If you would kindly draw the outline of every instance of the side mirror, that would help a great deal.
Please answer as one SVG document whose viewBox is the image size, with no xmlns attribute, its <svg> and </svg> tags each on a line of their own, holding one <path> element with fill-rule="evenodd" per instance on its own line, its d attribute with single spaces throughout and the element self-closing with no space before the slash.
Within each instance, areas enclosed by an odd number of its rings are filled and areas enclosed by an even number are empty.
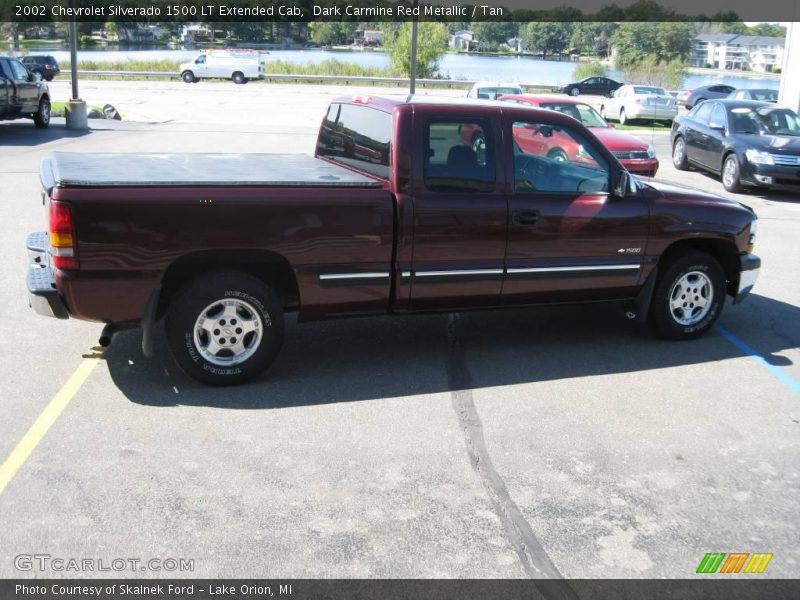
<svg viewBox="0 0 800 600">
<path fill-rule="evenodd" d="M 616 197 L 621 198 L 627 197 L 635 195 L 635 191 L 632 186 L 632 179 L 630 173 L 626 171 L 620 171 L 616 184 L 614 188 L 614 193 Z"/>
<path fill-rule="evenodd" d="M 718 131 L 724 134 L 726 129 L 727 128 L 723 125 L 711 125 L 710 123 L 709 128 L 714 131 Z"/>
<path fill-rule="evenodd" d="M 42 75 L 38 72 L 31 72 L 29 78 L 30 82 L 38 82 L 42 80 Z"/>
</svg>

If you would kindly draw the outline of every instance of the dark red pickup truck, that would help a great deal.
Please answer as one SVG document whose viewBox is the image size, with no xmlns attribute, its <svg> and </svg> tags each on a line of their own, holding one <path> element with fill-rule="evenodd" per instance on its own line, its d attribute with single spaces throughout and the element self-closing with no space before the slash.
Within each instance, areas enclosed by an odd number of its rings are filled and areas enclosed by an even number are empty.
<svg viewBox="0 0 800 600">
<path fill-rule="evenodd" d="M 29 235 L 28 246 L 33 261 L 28 274 L 29 302 L 40 313 L 107 323 L 100 341 L 105 345 L 120 328 L 142 326 L 144 354 L 152 352 L 152 330 L 163 316 L 173 357 L 189 375 L 211 384 L 236 384 L 257 375 L 273 361 L 282 342 L 284 312 L 297 310 L 299 321 L 358 315 L 597 301 L 622 301 L 630 318 L 650 321 L 660 336 L 676 339 L 696 338 L 714 325 L 728 294 L 738 302 L 751 291 L 761 264 L 751 253 L 756 231 L 756 215 L 744 205 L 687 188 L 635 179 L 581 123 L 557 112 L 493 102 L 359 96 L 335 99 L 322 122 L 315 157 L 297 155 L 149 154 L 145 155 L 55 154 L 42 164 L 43 199 L 49 214 L 49 231 Z M 580 159 L 563 161 L 525 152 L 516 141 L 531 133 L 573 137 Z M 481 131 L 481 144 L 465 142 L 462 130 Z"/>
</svg>

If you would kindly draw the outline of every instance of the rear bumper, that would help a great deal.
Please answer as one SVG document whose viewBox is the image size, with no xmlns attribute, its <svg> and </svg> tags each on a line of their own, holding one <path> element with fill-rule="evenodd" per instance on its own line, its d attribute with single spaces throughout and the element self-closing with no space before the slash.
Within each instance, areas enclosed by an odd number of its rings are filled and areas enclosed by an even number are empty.
<svg viewBox="0 0 800 600">
<path fill-rule="evenodd" d="M 746 298 L 753 288 L 760 273 L 761 259 L 757 256 L 750 254 L 745 254 L 740 256 L 740 272 L 738 288 L 733 304 L 737 304 Z"/>
<path fill-rule="evenodd" d="M 47 232 L 36 232 L 28 235 L 26 244 L 31 263 L 28 268 L 26 281 L 27 285 L 29 306 L 38 314 L 61 319 L 69 318 L 68 311 L 56 288 L 55 277 L 47 259 Z"/>
<path fill-rule="evenodd" d="M 657 105 L 633 105 L 629 107 L 625 106 L 628 119 L 652 119 L 661 120 L 674 119 L 678 114 L 678 109 L 676 105 L 672 107 Z"/>
</svg>

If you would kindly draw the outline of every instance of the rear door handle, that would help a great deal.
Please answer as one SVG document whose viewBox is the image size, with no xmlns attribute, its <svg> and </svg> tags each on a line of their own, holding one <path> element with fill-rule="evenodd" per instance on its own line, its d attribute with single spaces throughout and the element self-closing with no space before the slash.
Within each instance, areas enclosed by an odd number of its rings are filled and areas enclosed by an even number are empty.
<svg viewBox="0 0 800 600">
<path fill-rule="evenodd" d="M 524 226 L 532 226 L 538 223 L 540 216 L 539 211 L 516 211 L 512 213 L 512 223 Z"/>
</svg>

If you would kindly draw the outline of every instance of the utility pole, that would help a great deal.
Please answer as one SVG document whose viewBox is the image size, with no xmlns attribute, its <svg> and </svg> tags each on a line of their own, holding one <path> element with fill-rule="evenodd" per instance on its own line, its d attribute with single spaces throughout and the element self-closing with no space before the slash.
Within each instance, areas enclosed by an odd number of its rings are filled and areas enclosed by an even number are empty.
<svg viewBox="0 0 800 600">
<path fill-rule="evenodd" d="M 417 50 L 418 28 L 418 20 L 419 0 L 413 0 L 412 30 L 411 47 L 411 65 L 410 88 L 410 94 L 413 95 L 415 94 L 417 72 Z"/>
<path fill-rule="evenodd" d="M 86 102 L 81 101 L 79 95 L 77 65 L 78 67 L 77 52 L 78 41 L 77 32 L 77 21 L 74 19 L 69 22 L 70 51 L 71 69 L 71 77 L 72 97 L 65 106 L 66 128 L 72 130 L 84 130 L 88 129 L 88 119 Z M 71 8 L 76 9 L 76 0 L 71 0 L 70 3 Z"/>
</svg>

